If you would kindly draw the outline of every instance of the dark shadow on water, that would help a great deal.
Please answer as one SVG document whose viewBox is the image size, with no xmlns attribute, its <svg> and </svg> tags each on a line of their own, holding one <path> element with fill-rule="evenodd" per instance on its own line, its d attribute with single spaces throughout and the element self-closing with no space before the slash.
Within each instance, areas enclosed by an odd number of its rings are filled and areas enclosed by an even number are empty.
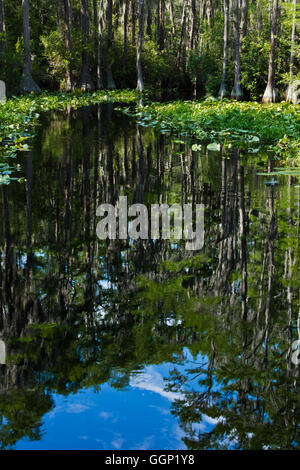
<svg viewBox="0 0 300 470">
<path fill-rule="evenodd" d="M 150 364 L 174 363 L 174 369 L 166 385 L 169 390 L 180 392 L 180 400 L 172 402 L 173 411 L 184 433 L 184 444 L 190 449 L 229 448 L 300 448 L 299 368 L 293 362 L 294 341 L 299 338 L 300 313 L 299 308 L 299 190 L 294 188 L 292 178 L 283 178 L 277 186 L 266 186 L 249 160 L 237 148 L 224 156 L 204 150 L 195 153 L 190 147 L 174 142 L 172 138 L 138 126 L 111 106 L 100 105 L 82 110 L 44 115 L 33 149 L 26 157 L 20 156 L 26 184 L 13 183 L 1 187 L 0 264 L 0 339 L 2 343 L 0 373 L 0 446 L 4 450 L 15 446 L 21 438 L 41 439 L 41 418 L 54 407 L 53 395 L 60 394 L 67 396 L 82 389 L 108 383 L 121 390 L 128 387 L 131 376 Z M 186 252 L 184 242 L 115 240 L 101 241 L 96 237 L 97 208 L 102 202 L 117 204 L 120 195 L 127 195 L 129 203 L 160 204 L 205 204 L 205 244 L 201 252 Z M 195 358 L 195 367 L 183 371 L 176 366 L 184 361 L 186 347 Z M 204 414 L 215 424 L 211 431 L 200 431 Z"/>
</svg>

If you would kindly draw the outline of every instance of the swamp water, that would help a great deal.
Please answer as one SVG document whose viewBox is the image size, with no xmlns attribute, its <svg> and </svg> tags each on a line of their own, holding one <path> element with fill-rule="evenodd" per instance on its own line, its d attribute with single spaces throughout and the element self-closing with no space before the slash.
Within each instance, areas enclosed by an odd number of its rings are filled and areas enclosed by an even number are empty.
<svg viewBox="0 0 300 470">
<path fill-rule="evenodd" d="M 203 149 L 198 151 L 150 128 L 141 128 L 108 104 L 65 113 L 52 112 L 43 116 L 31 152 L 20 154 L 21 175 L 26 181 L 1 185 L 0 271 L 0 449 L 223 449 L 300 448 L 300 383 L 297 350 L 300 329 L 299 227 L 300 195 L 295 176 L 281 175 L 273 179 L 257 174 L 265 169 L 254 165 L 254 157 L 236 149 L 225 155 Z M 185 242 L 98 240 L 96 208 L 105 201 L 115 205 L 121 195 L 127 195 L 129 204 L 205 204 L 205 241 L 200 252 L 185 251 Z"/>
</svg>

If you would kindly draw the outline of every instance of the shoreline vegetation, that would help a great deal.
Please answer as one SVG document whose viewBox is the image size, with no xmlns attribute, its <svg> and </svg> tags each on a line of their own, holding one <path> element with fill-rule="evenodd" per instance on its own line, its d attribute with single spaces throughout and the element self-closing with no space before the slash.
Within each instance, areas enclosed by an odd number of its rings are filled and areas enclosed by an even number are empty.
<svg viewBox="0 0 300 470">
<path fill-rule="evenodd" d="M 210 98 L 200 101 L 177 101 L 166 103 L 151 103 L 144 106 L 138 106 L 134 112 L 127 108 L 126 113 L 137 118 L 139 124 L 143 126 L 154 126 L 164 133 L 172 133 L 178 137 L 193 138 L 207 145 L 209 150 L 224 151 L 235 146 L 254 154 L 263 151 L 274 155 L 278 159 L 293 166 L 300 165 L 300 120 L 299 105 L 292 105 L 284 102 L 264 105 L 256 102 L 246 102 Z"/>
<path fill-rule="evenodd" d="M 12 97 L 0 106 L 0 184 L 8 184 L 12 179 L 11 174 L 16 169 L 9 166 L 8 159 L 15 157 L 18 151 L 30 151 L 30 141 L 34 138 L 35 128 L 38 124 L 40 113 L 55 110 L 76 109 L 87 106 L 103 103 L 113 103 L 128 104 L 126 108 L 118 109 L 136 120 L 140 126 L 151 126 L 166 134 L 171 134 L 180 139 L 194 139 L 197 143 L 193 145 L 193 150 L 199 150 L 203 142 L 210 151 L 223 152 L 235 146 L 245 150 L 249 153 L 258 154 L 265 152 L 287 166 L 296 167 L 300 165 L 300 119 L 299 106 L 286 103 L 280 103 L 264 105 L 254 102 L 245 102 L 210 98 L 200 101 L 175 101 L 166 103 L 150 102 L 146 95 L 140 94 L 135 89 L 98 91 L 93 93 L 51 93 L 31 94 L 18 97 Z M 141 104 L 141 98 L 145 98 L 145 105 Z M 177 143 L 185 143 L 185 140 L 178 140 Z"/>
</svg>

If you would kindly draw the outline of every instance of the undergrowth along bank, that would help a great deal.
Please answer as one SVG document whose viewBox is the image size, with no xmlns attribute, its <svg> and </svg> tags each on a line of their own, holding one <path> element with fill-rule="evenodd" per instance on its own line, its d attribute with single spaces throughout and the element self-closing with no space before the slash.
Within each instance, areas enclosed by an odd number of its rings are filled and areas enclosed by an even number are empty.
<svg viewBox="0 0 300 470">
<path fill-rule="evenodd" d="M 164 133 L 170 133 L 179 137 L 192 137 L 207 144 L 211 150 L 219 151 L 223 148 L 235 146 L 246 149 L 251 153 L 257 153 L 261 151 L 269 151 L 285 162 L 295 165 L 300 164 L 300 106 L 283 103 L 264 105 L 253 102 L 245 102 L 226 100 L 208 99 L 204 101 L 178 101 L 167 103 L 148 103 L 143 106 L 137 106 L 134 111 L 129 107 L 123 111 L 129 115 L 135 117 L 141 126 L 154 126 Z"/>
</svg>

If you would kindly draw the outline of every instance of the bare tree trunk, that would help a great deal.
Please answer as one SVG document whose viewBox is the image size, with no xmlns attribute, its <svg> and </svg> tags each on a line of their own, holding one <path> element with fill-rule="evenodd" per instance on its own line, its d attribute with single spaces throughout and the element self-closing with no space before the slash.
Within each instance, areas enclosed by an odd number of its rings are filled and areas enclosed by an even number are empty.
<svg viewBox="0 0 300 470">
<path fill-rule="evenodd" d="M 136 9 L 135 0 L 131 0 L 131 25 L 132 33 L 131 38 L 132 46 L 135 46 L 136 44 Z"/>
<path fill-rule="evenodd" d="M 244 39 L 247 33 L 248 20 L 249 0 L 242 0 L 241 9 L 241 14 L 240 33 L 240 47 L 241 47 L 243 39 Z"/>
<path fill-rule="evenodd" d="M 4 43 L 5 27 L 5 19 L 4 4 L 4 0 L 0 0 L 0 67 L 2 68 L 3 57 L 2 56 L 4 47 Z"/>
<path fill-rule="evenodd" d="M 172 28 L 172 32 L 173 36 L 175 35 L 176 31 L 174 16 L 174 8 L 173 1 L 171 0 L 169 2 L 169 7 L 170 19 Z"/>
<path fill-rule="evenodd" d="M 186 14 L 187 4 L 187 0 L 184 0 L 183 3 L 182 11 L 181 24 L 181 29 L 179 47 L 177 59 L 177 62 L 178 66 L 179 66 L 182 60 L 183 52 L 183 46 L 185 37 L 186 21 Z"/>
<path fill-rule="evenodd" d="M 273 0 L 273 14 L 272 21 L 271 40 L 271 44 L 269 60 L 268 81 L 266 89 L 263 96 L 262 101 L 264 104 L 271 103 L 276 101 L 276 92 L 274 83 L 275 73 L 275 67 L 276 45 L 277 24 L 278 20 L 278 0 Z"/>
<path fill-rule="evenodd" d="M 228 48 L 229 26 L 229 0 L 224 0 L 224 43 L 223 56 L 223 60 L 222 79 L 219 92 L 219 96 L 222 100 L 226 95 L 227 93 L 226 84 L 227 71 L 228 53 Z"/>
<path fill-rule="evenodd" d="M 72 49 L 71 38 L 72 16 L 72 11 L 71 0 L 64 0 L 64 13 L 65 19 L 64 17 L 65 29 L 65 40 L 66 48 L 69 54 L 70 59 L 71 59 Z M 69 61 L 67 69 L 65 78 L 66 86 L 66 91 L 71 91 L 73 88 L 73 81 L 71 67 Z"/>
<path fill-rule="evenodd" d="M 107 83 L 108 89 L 115 89 L 116 87 L 113 77 L 112 70 L 113 59 L 112 56 L 112 51 L 113 35 L 112 26 L 113 4 L 113 0 L 108 0 L 107 5 L 107 28 L 108 26 L 107 42 L 108 56 L 109 54 L 107 69 Z"/>
<path fill-rule="evenodd" d="M 2 34 L 4 33 L 6 29 L 5 22 L 5 17 L 4 4 L 4 0 L 0 0 L 0 34 Z"/>
<path fill-rule="evenodd" d="M 123 65 L 124 73 L 126 70 L 128 54 L 128 25 L 129 5 L 129 0 L 124 0 L 124 6 L 123 25 Z"/>
<path fill-rule="evenodd" d="M 103 83 L 102 60 L 102 56 L 103 36 L 103 21 L 104 9 L 103 0 L 99 0 L 99 13 L 98 34 L 98 51 L 97 72 L 97 88 L 102 90 L 104 86 Z"/>
<path fill-rule="evenodd" d="M 193 50 L 195 46 L 196 25 L 197 23 L 197 15 L 196 0 L 191 0 L 191 21 L 190 38 L 190 42 L 189 46 L 190 50 Z"/>
<path fill-rule="evenodd" d="M 37 93 L 41 91 L 38 85 L 36 84 L 31 75 L 31 60 L 30 37 L 29 9 L 29 0 L 22 0 L 22 13 L 23 29 L 24 51 L 23 70 L 23 74 L 21 79 L 20 86 L 21 91 L 26 92 L 37 92 Z"/>
<path fill-rule="evenodd" d="M 143 72 L 142 67 L 142 51 L 144 36 L 144 0 L 139 0 L 139 29 L 138 34 L 137 55 L 137 77 L 138 75 L 137 84 L 137 90 L 141 92 L 145 91 L 144 90 Z"/>
<path fill-rule="evenodd" d="M 165 0 L 159 0 L 159 12 L 160 24 L 158 40 L 160 50 L 163 50 L 165 45 Z"/>
<path fill-rule="evenodd" d="M 94 89 L 94 85 L 91 78 L 89 71 L 89 54 L 88 49 L 90 36 L 89 29 L 89 10 L 88 8 L 89 0 L 81 0 L 81 11 L 82 27 L 83 41 L 84 41 L 82 53 L 82 65 L 81 78 L 81 82 L 80 86 L 82 90 L 87 91 Z"/>
<path fill-rule="evenodd" d="M 240 13 L 239 0 L 235 0 L 234 7 L 234 40 L 235 48 L 234 46 L 235 52 L 235 76 L 234 87 L 231 94 L 232 98 L 237 99 L 241 99 L 243 94 L 240 85 L 240 68 L 241 70 L 240 61 L 240 32 L 239 21 Z"/>
<path fill-rule="evenodd" d="M 294 87 L 293 83 L 294 73 L 295 51 L 296 33 L 297 22 L 296 24 L 296 18 L 297 0 L 293 0 L 293 22 L 292 26 L 291 47 L 290 63 L 289 80 L 289 85 L 287 90 L 286 99 L 287 102 L 293 102 Z"/>
<path fill-rule="evenodd" d="M 147 35 L 151 40 L 152 38 L 152 12 L 151 5 L 148 1 L 147 4 L 147 22 L 146 31 Z"/>
</svg>

